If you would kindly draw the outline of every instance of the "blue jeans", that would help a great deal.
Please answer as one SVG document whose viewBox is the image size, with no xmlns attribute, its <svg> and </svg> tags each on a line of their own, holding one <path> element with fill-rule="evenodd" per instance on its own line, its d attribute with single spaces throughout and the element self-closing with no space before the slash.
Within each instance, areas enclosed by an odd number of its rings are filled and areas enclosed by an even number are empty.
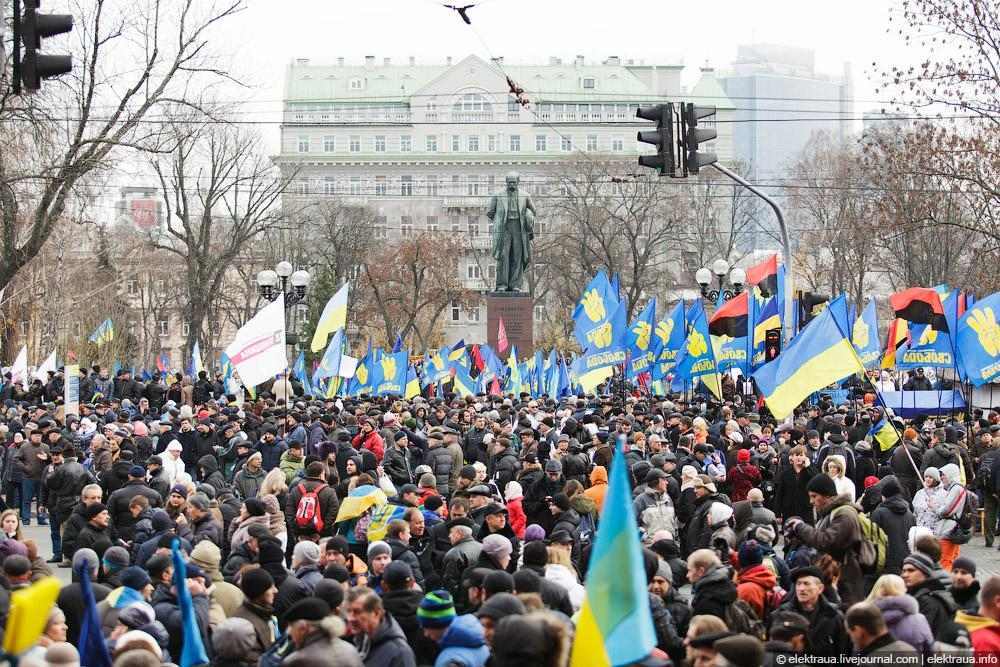
<svg viewBox="0 0 1000 667">
<path fill-rule="evenodd" d="M 30 479 L 24 479 L 21 483 L 21 520 L 23 525 L 29 525 L 31 517 L 31 501 L 36 496 L 38 488 L 38 482 Z"/>
</svg>

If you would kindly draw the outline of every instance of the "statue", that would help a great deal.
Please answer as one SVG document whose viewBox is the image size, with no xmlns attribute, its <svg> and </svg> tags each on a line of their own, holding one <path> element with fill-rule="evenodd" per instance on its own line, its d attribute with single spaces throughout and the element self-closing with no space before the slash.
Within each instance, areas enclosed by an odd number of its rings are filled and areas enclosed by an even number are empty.
<svg viewBox="0 0 1000 667">
<path fill-rule="evenodd" d="M 520 290 L 523 275 L 531 260 L 531 242 L 534 236 L 534 224 L 536 212 L 528 194 L 520 195 L 518 188 L 520 176 L 512 171 L 506 177 L 506 191 L 492 195 L 486 216 L 493 222 L 492 253 L 497 262 L 496 279 L 496 292 L 515 292 Z"/>
</svg>

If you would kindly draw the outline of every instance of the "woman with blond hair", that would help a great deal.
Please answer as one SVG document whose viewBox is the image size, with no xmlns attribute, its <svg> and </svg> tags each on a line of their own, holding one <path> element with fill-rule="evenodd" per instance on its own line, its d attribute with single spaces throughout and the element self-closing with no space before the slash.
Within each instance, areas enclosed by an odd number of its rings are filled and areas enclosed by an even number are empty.
<svg viewBox="0 0 1000 667">
<path fill-rule="evenodd" d="M 6 538 L 18 541 L 23 541 L 23 535 L 22 526 L 18 511 L 13 509 L 8 509 L 0 513 L 0 528 Z"/>
<path fill-rule="evenodd" d="M 547 561 L 544 578 L 549 581 L 557 584 L 566 590 L 575 613 L 583 606 L 584 588 L 579 582 L 579 578 L 568 551 L 562 548 L 550 546 L 547 549 Z"/>
<path fill-rule="evenodd" d="M 846 495 L 852 503 L 856 500 L 856 489 L 853 481 L 846 477 L 846 463 L 843 455 L 831 454 L 823 461 L 823 472 L 833 479 L 837 492 L 838 496 L 842 496 Z"/>
<path fill-rule="evenodd" d="M 867 600 L 875 604 L 881 610 L 890 634 L 897 640 L 905 642 L 913 647 L 922 654 L 928 655 L 934 642 L 934 637 L 926 618 L 920 614 L 917 600 L 908 594 L 905 583 L 900 576 L 893 574 L 885 574 L 877 579 Z"/>
</svg>

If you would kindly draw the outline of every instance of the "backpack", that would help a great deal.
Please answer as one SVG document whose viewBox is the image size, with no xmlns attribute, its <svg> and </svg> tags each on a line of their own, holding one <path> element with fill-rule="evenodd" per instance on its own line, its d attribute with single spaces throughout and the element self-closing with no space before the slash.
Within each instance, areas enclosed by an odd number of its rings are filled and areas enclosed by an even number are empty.
<svg viewBox="0 0 1000 667">
<path fill-rule="evenodd" d="M 759 619 L 751 606 L 744 600 L 738 598 L 727 607 L 724 619 L 729 631 L 740 634 L 748 634 L 757 638 L 762 641 L 766 640 L 766 633 L 763 621 Z"/>
<path fill-rule="evenodd" d="M 322 533 L 324 526 L 324 521 L 319 506 L 319 493 L 328 486 L 324 482 L 316 486 L 312 491 L 308 491 L 303 483 L 300 483 L 297 488 L 301 495 L 297 505 L 295 516 L 296 525 L 300 528 L 314 527 L 317 533 Z"/>
<path fill-rule="evenodd" d="M 858 549 L 858 556 L 859 564 L 865 574 L 879 574 L 884 570 L 888 545 L 888 537 L 884 530 L 865 514 L 854 511 L 860 526 L 861 539 Z M 836 508 L 831 516 L 835 515 L 840 508 Z"/>
</svg>

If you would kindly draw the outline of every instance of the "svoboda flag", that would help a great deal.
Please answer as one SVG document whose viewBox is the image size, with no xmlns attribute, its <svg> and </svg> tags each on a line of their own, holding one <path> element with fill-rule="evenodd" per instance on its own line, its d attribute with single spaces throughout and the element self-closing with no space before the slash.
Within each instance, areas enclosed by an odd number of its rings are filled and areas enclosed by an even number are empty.
<svg viewBox="0 0 1000 667">
<path fill-rule="evenodd" d="M 284 298 L 282 294 L 276 300 L 259 311 L 255 316 L 239 329 L 234 340 L 225 351 L 245 386 L 253 387 L 266 381 L 285 371 L 287 362 L 285 348 L 285 319 Z"/>
</svg>

